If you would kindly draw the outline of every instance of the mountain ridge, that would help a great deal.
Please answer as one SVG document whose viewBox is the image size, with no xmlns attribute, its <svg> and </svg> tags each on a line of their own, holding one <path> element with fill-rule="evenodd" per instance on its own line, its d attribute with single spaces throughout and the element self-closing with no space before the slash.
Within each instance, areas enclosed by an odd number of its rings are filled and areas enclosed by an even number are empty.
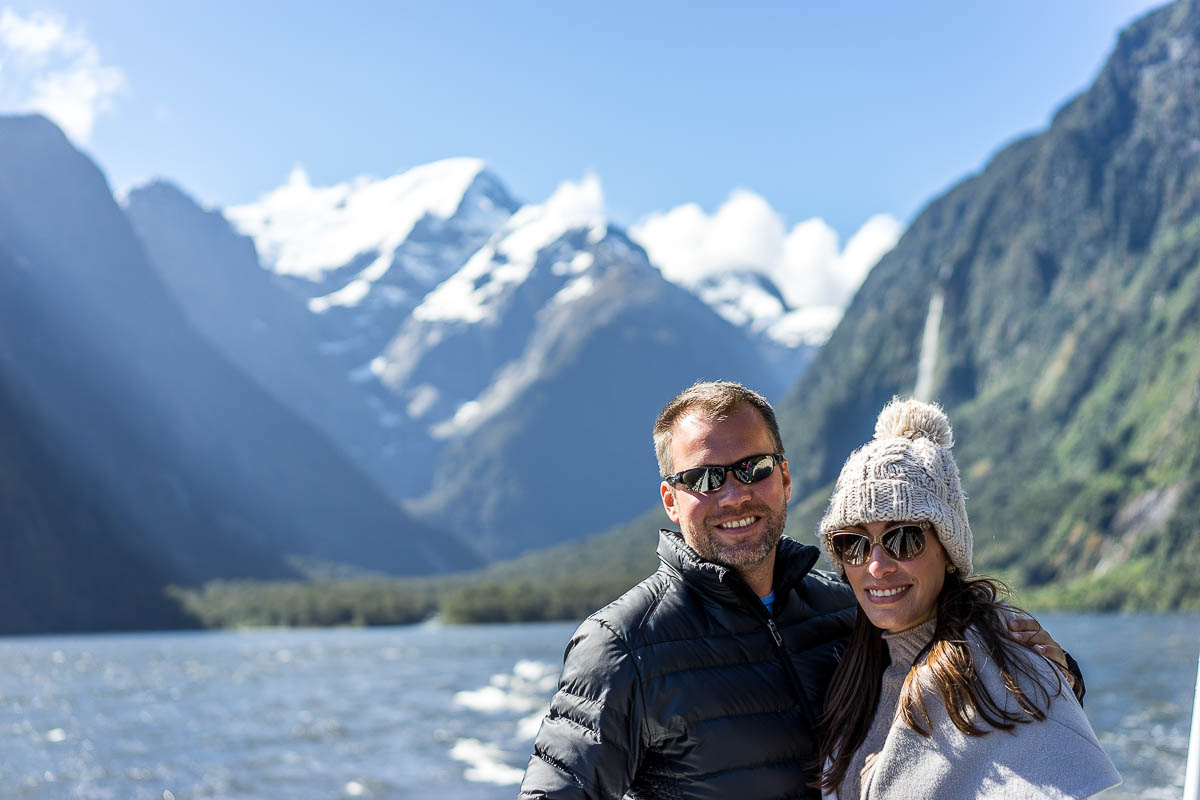
<svg viewBox="0 0 1200 800">
<path fill-rule="evenodd" d="M 149 579 L 195 584 L 216 576 L 285 577 L 300 575 L 290 558 L 357 564 L 362 570 L 429 571 L 477 564 L 469 547 L 410 519 L 350 466 L 328 443 L 221 358 L 197 336 L 148 261 L 98 168 L 43 117 L 0 118 L 0 274 L 5 286 L 0 332 L 0 385 L 13 400 L 15 423 L 36 433 L 43 449 L 22 449 L 46 477 L 73 475 L 77 481 L 38 486 L 65 510 L 37 527 L 53 541 L 68 542 L 76 533 L 54 527 L 74 519 L 104 534 L 115 549 L 137 554 Z M 130 580 L 128 588 L 88 571 L 112 567 L 111 558 L 90 565 L 59 549 L 62 572 L 78 577 L 77 593 L 39 594 L 41 605 L 28 608 L 27 622 L 51 631 L 89 619 L 101 627 L 139 626 L 149 619 L 179 618 L 161 591 Z M 13 585 L 57 581 L 45 571 L 7 580 Z M 127 616 L 89 612 L 81 607 L 98 603 L 119 606 Z M 156 599 L 140 616 L 129 594 Z M 23 569 L 21 560 L 4 563 L 5 572 Z M 24 563 L 54 564 L 49 556 Z M 87 595 L 88 587 L 110 595 Z"/>
</svg>

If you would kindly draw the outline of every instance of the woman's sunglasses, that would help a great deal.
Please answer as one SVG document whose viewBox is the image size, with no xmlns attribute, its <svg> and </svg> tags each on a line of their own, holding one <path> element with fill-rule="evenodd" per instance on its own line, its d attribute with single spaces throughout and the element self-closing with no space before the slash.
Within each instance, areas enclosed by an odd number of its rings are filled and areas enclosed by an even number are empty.
<svg viewBox="0 0 1200 800">
<path fill-rule="evenodd" d="M 875 540 L 862 533 L 854 531 L 835 531 L 830 536 L 830 548 L 834 555 L 845 565 L 857 567 L 867 563 L 874 544 L 879 543 L 891 558 L 898 561 L 907 561 L 917 558 L 924 552 L 930 524 L 926 522 L 900 524 L 886 530 Z"/>
<path fill-rule="evenodd" d="M 703 466 L 690 469 L 665 477 L 664 480 L 673 487 L 679 485 L 692 492 L 700 493 L 715 492 L 723 486 L 727 474 L 732 473 L 741 483 L 750 484 L 763 480 L 772 474 L 776 465 L 783 462 L 784 458 L 782 454 L 764 454 L 751 456 L 726 466 Z"/>
</svg>

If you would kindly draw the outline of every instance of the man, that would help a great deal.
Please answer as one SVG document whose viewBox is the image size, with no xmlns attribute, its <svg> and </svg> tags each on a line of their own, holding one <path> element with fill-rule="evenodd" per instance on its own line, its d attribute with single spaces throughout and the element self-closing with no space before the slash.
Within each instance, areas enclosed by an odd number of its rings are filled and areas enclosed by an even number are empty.
<svg viewBox="0 0 1200 800">
<path fill-rule="evenodd" d="M 809 798 L 820 794 L 808 786 L 818 772 L 816 732 L 826 688 L 854 620 L 856 604 L 851 588 L 833 576 L 812 571 L 819 550 L 782 537 L 791 482 L 774 411 L 762 396 L 734 382 L 697 383 L 666 404 L 654 425 L 654 443 L 662 480 L 660 492 L 664 510 L 681 532 L 660 531 L 659 571 L 581 624 L 567 648 L 558 691 L 540 728 L 521 788 L 520 798 Z M 1062 653 L 1043 632 L 1038 647 L 1059 661 Z"/>
</svg>

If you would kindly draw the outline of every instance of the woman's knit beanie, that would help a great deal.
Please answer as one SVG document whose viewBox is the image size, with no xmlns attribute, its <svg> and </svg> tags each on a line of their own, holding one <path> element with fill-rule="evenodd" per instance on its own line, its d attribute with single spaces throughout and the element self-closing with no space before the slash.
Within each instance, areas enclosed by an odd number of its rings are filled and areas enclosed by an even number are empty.
<svg viewBox="0 0 1200 800">
<path fill-rule="evenodd" d="M 939 406 L 910 399 L 893 398 L 880 413 L 876 425 L 874 439 L 853 452 L 843 467 L 819 528 L 819 544 L 827 560 L 841 573 L 843 566 L 833 553 L 829 536 L 836 531 L 877 521 L 926 521 L 932 524 L 949 558 L 964 578 L 972 572 L 972 539 L 959 472 L 951 452 L 953 437 L 948 418 Z"/>
</svg>

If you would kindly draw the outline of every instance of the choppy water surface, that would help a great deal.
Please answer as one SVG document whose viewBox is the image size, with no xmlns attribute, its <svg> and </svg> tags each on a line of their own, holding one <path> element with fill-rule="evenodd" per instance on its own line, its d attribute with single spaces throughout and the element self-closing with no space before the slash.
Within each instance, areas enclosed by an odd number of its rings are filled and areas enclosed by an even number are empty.
<svg viewBox="0 0 1200 800">
<path fill-rule="evenodd" d="M 541 715 L 553 691 L 563 649 L 574 625 L 545 625 L 150 634 L 0 639 L 0 796 L 23 798 L 238 798 L 443 797 L 467 800 L 513 797 Z M 1100 737 L 1127 781 L 1105 798 L 1177 798 L 1181 793 L 1200 634 L 1200 616 L 1044 616 L 1042 620 L 1082 663 L 1089 687 L 1085 706 Z"/>
</svg>

